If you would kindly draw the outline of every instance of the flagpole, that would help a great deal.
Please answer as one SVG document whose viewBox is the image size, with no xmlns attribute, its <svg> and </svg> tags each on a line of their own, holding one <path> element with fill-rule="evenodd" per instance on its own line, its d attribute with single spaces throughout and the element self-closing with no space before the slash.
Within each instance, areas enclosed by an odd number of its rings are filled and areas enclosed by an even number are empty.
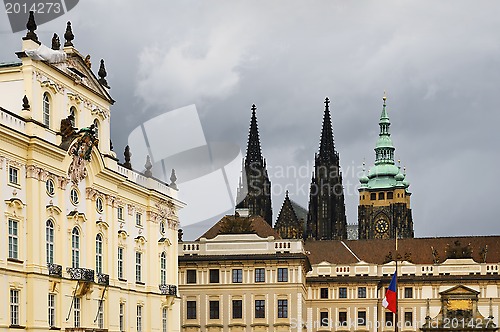
<svg viewBox="0 0 500 332">
<path fill-rule="evenodd" d="M 396 226 L 395 239 L 395 247 L 396 251 L 395 255 L 396 263 L 396 268 L 395 272 L 396 276 L 396 280 L 397 280 L 398 272 L 398 252 L 397 254 L 398 248 L 398 229 Z M 398 293 L 399 295 L 398 288 L 398 282 L 396 282 L 396 303 L 395 322 L 395 332 L 398 332 L 398 311 L 399 313 L 398 306 Z"/>
</svg>

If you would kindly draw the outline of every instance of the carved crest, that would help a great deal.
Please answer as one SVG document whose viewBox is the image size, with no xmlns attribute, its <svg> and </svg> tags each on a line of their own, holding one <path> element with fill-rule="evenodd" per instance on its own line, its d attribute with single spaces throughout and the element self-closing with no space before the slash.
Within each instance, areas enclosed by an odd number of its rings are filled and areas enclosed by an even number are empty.
<svg viewBox="0 0 500 332">
<path fill-rule="evenodd" d="M 76 133 L 80 135 L 76 142 L 72 145 L 68 152 L 73 158 L 68 171 L 68 174 L 71 180 L 74 184 L 78 184 L 81 181 L 87 176 L 86 163 L 90 162 L 92 149 L 98 143 L 98 139 L 95 136 L 94 124 L 89 127 L 80 129 L 78 133 Z"/>
</svg>

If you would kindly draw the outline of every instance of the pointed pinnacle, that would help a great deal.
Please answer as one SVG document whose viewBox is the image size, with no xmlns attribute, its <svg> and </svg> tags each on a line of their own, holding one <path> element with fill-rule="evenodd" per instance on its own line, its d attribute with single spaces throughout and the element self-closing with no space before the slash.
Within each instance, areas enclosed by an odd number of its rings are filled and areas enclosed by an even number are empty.
<svg viewBox="0 0 500 332">
<path fill-rule="evenodd" d="M 67 23 L 66 31 L 64 35 L 65 41 L 64 47 L 69 47 L 74 46 L 72 42 L 74 39 L 74 35 L 72 31 L 71 23 L 69 20 Z"/>
<path fill-rule="evenodd" d="M 32 40 L 37 43 L 40 44 L 37 35 L 34 31 L 38 28 L 37 27 L 34 16 L 34 11 L 30 11 L 29 13 L 29 17 L 26 26 L 28 31 L 25 37 L 23 37 L 23 40 Z"/>
</svg>

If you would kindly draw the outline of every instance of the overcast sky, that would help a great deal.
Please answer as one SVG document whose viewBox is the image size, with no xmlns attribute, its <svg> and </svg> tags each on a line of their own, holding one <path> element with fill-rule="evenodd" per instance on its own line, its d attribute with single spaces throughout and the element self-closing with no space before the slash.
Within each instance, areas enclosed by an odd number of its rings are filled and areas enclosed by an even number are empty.
<svg viewBox="0 0 500 332">
<path fill-rule="evenodd" d="M 359 171 L 364 158 L 370 167 L 373 163 L 383 91 L 387 91 L 392 138 L 396 148 L 396 157 L 406 169 L 410 184 L 415 236 L 485 235 L 500 233 L 498 208 L 500 120 L 500 2 L 496 1 L 323 1 L 176 1 L 82 0 L 69 14 L 38 27 L 39 40 L 49 45 L 53 31 L 63 35 L 66 21 L 72 20 L 76 48 L 84 55 L 91 54 L 95 73 L 99 58 L 105 58 L 112 97 L 117 101 L 112 110 L 112 139 L 120 158 L 129 133 L 144 121 L 168 111 L 191 104 L 196 104 L 207 140 L 237 143 L 245 150 L 252 103 L 256 104 L 262 146 L 274 188 L 273 207 L 276 216 L 283 201 L 285 185 L 290 191 L 290 198 L 307 207 L 311 164 L 318 149 L 325 96 L 330 97 L 336 146 L 343 171 L 348 223 L 357 223 L 357 191 Z M 5 14 L 0 19 L 0 61 L 16 60 L 14 52 L 20 49 L 22 33 L 12 34 Z M 284 177 L 279 169 L 308 166 L 306 174 Z M 188 238 L 196 237 L 203 229 L 189 231 Z"/>
</svg>

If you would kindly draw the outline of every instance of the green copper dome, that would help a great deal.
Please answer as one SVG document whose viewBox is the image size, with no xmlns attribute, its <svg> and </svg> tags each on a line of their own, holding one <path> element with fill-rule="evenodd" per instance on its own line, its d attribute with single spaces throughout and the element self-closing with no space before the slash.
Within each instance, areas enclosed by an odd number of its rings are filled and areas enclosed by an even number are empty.
<svg viewBox="0 0 500 332">
<path fill-rule="evenodd" d="M 395 147 L 390 136 L 390 120 L 386 108 L 386 97 L 384 94 L 383 101 L 383 107 L 379 122 L 380 130 L 379 136 L 376 143 L 375 150 L 376 157 L 375 160 L 375 165 L 369 170 L 368 175 L 364 175 L 360 178 L 361 188 L 376 189 L 387 189 L 399 187 L 407 188 L 409 185 L 405 178 L 405 174 L 401 173 L 400 167 L 395 165 L 394 156 Z"/>
</svg>

